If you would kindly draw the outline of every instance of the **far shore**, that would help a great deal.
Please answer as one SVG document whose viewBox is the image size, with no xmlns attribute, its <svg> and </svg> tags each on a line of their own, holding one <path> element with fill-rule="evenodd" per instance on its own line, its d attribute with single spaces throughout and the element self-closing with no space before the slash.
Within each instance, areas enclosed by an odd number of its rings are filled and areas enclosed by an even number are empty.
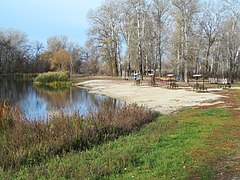
<svg viewBox="0 0 240 180">
<path fill-rule="evenodd" d="M 201 106 L 206 106 L 223 103 L 220 99 L 224 96 L 217 94 L 212 90 L 208 92 L 201 93 L 193 92 L 190 88 L 168 89 L 164 87 L 154 87 L 146 85 L 134 85 L 133 81 L 106 80 L 90 80 L 83 82 L 77 83 L 76 86 L 88 89 L 90 93 L 95 93 L 104 95 L 125 101 L 128 104 L 132 103 L 136 103 L 139 105 L 143 105 L 148 107 L 153 110 L 155 110 L 163 114 L 169 114 L 178 111 L 184 107 Z M 218 89 L 214 91 L 219 91 Z"/>
</svg>

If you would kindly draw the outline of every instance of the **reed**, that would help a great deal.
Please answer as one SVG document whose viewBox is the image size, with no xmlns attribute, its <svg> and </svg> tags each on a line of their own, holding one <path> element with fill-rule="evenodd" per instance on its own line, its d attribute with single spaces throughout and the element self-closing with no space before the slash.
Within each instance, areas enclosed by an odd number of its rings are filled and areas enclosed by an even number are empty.
<svg viewBox="0 0 240 180">
<path fill-rule="evenodd" d="M 64 82 L 68 81 L 69 77 L 69 73 L 64 71 L 65 72 L 48 72 L 39 74 L 38 76 L 34 78 L 34 82 L 40 84 L 44 84 L 56 82 Z"/>
<path fill-rule="evenodd" d="M 60 156 L 71 151 L 80 151 L 92 148 L 94 146 L 108 141 L 138 130 L 144 125 L 154 120 L 157 114 L 142 106 L 138 106 L 135 104 L 119 106 L 115 111 L 109 111 L 108 103 L 106 103 L 101 111 L 96 113 L 89 111 L 89 115 L 85 118 L 78 113 L 77 112 L 70 115 L 64 114 L 63 112 L 58 114 L 53 115 L 46 120 L 30 121 L 21 113 L 17 107 L 12 107 L 6 102 L 0 102 L 0 126 L 1 130 L 0 139 L 0 147 L 1 151 L 0 156 L 0 168 L 7 170 L 17 170 L 23 166 L 33 166 L 42 162 L 46 162 L 51 158 L 55 156 Z"/>
</svg>

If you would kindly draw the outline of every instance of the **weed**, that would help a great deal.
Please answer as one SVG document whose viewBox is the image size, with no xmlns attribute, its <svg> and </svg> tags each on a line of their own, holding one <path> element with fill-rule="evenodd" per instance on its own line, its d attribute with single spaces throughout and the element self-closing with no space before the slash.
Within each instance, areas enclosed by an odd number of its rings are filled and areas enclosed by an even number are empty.
<svg viewBox="0 0 240 180">
<path fill-rule="evenodd" d="M 116 111 L 109 111 L 107 102 L 101 112 L 95 113 L 90 113 L 86 119 L 83 119 L 81 115 L 77 113 L 71 115 L 67 115 L 63 113 L 53 115 L 47 120 L 30 121 L 16 109 L 15 111 L 10 110 L 13 109 L 7 102 L 2 102 L 0 105 L 1 116 L 0 117 L 1 123 L 2 141 L 0 143 L 1 152 L 0 157 L 0 166 L 2 169 L 15 170 L 19 169 L 22 165 L 32 166 L 44 162 L 48 159 L 56 155 L 61 155 L 66 152 L 75 151 L 79 151 L 89 149 L 94 146 L 118 137 L 140 129 L 145 124 L 151 122 L 154 118 L 154 113 L 144 107 L 140 107 L 135 104 L 129 105 L 119 106 Z"/>
</svg>

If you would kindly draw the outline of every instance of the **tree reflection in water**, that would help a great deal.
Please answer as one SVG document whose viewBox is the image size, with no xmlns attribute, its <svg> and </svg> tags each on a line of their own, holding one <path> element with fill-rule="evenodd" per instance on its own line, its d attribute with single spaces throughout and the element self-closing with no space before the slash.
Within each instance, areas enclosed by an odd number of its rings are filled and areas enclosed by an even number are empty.
<svg viewBox="0 0 240 180">
<path fill-rule="evenodd" d="M 26 113 L 26 116 L 30 119 L 37 119 L 42 118 L 46 119 L 48 115 L 50 115 L 53 113 L 62 112 L 69 113 L 78 112 L 84 116 L 86 116 L 90 108 L 92 112 L 93 111 L 97 111 L 104 106 L 104 102 L 108 104 L 109 110 L 115 110 L 117 106 L 122 104 L 123 102 L 115 99 L 97 94 L 92 94 L 87 92 L 87 90 L 74 87 L 67 88 L 61 89 L 52 89 L 48 87 L 36 87 L 31 84 L 33 83 L 29 81 L 15 80 L 0 80 L 0 100 L 4 100 L 8 99 L 9 103 L 13 105 L 18 105 L 22 112 Z"/>
</svg>

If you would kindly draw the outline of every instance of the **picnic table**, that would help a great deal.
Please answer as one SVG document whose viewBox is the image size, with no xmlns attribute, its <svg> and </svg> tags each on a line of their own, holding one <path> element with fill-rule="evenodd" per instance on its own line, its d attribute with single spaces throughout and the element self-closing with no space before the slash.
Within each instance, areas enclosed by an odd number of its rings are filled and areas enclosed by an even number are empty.
<svg viewBox="0 0 240 180">
<path fill-rule="evenodd" d="M 194 90 L 199 91 L 207 91 L 207 88 L 204 83 L 204 77 L 201 85 L 199 82 L 199 78 L 203 76 L 200 74 L 196 74 L 192 76 L 196 78 L 196 82 L 193 87 L 193 92 Z"/>
<path fill-rule="evenodd" d="M 178 86 L 174 77 L 174 74 L 168 74 L 167 76 L 168 78 L 166 82 L 166 84 L 167 88 L 174 89 L 175 87 L 175 90 Z"/>
<path fill-rule="evenodd" d="M 219 79 L 218 82 L 218 87 L 221 88 L 228 88 L 226 87 L 231 88 L 231 80 L 226 78 L 222 78 L 224 79 Z"/>
<path fill-rule="evenodd" d="M 225 83 L 218 83 L 218 88 L 223 88 L 223 89 L 227 88 L 231 88 L 231 83 L 223 84 Z"/>
<path fill-rule="evenodd" d="M 203 85 L 198 83 L 196 84 L 194 84 L 193 88 L 193 92 L 194 90 L 199 91 L 207 91 L 207 87 L 203 84 Z"/>
<path fill-rule="evenodd" d="M 212 84 L 217 84 L 218 86 L 218 88 L 231 88 L 231 79 L 227 78 L 209 78 L 209 83 Z"/>
</svg>

